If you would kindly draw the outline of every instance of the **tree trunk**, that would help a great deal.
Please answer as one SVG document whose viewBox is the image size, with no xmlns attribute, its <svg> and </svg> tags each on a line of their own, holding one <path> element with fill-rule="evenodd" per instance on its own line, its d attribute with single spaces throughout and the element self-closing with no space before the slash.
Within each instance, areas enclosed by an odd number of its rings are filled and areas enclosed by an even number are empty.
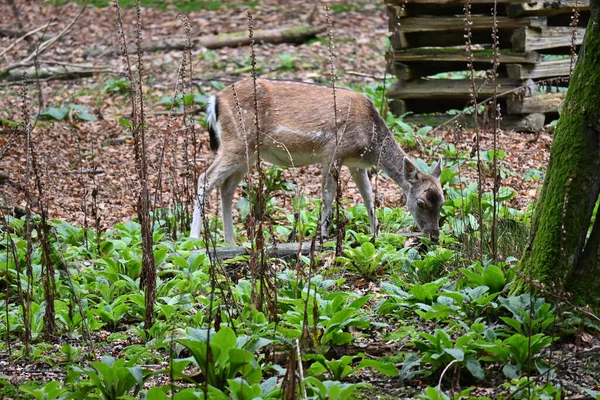
<svg viewBox="0 0 600 400">
<path fill-rule="evenodd" d="M 579 304 L 588 304 L 600 312 L 600 221 L 592 219 L 594 209 L 599 200 L 600 188 L 600 68 L 600 0 L 591 0 L 591 16 L 555 134 L 547 173 L 533 219 L 531 240 L 520 263 L 521 275 L 516 283 L 515 291 L 526 290 L 526 279 L 530 277 L 549 287 L 558 284 L 558 289 L 573 293 L 573 300 Z"/>
</svg>

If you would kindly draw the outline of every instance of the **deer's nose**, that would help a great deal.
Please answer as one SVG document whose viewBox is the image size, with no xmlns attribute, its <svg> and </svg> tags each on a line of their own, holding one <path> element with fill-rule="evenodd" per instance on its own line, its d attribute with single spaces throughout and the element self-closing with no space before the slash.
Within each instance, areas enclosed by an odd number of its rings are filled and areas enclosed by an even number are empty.
<svg viewBox="0 0 600 400">
<path fill-rule="evenodd" d="M 429 237 L 432 241 L 437 243 L 439 240 L 440 234 L 438 230 L 434 231 L 432 231 L 429 233 Z"/>
</svg>

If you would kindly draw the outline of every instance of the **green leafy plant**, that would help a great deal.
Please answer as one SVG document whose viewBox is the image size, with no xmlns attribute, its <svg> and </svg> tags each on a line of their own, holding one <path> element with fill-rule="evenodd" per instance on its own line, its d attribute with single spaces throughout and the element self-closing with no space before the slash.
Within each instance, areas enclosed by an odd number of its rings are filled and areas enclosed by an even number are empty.
<svg viewBox="0 0 600 400">
<path fill-rule="evenodd" d="M 499 298 L 500 305 L 512 313 L 512 317 L 500 317 L 501 320 L 517 332 L 524 336 L 539 333 L 544 333 L 557 322 L 557 317 L 555 314 L 555 309 L 550 303 L 546 303 L 543 298 L 535 298 L 529 294 L 521 294 L 523 295 L 504 298 Z"/>
<path fill-rule="evenodd" d="M 360 310 L 369 299 L 369 295 L 359 297 L 346 293 L 332 293 L 323 298 L 318 294 L 312 295 L 306 300 L 306 292 L 302 291 L 302 298 L 278 298 L 281 304 L 287 311 L 282 315 L 282 319 L 285 323 L 278 327 L 278 331 L 288 338 L 300 338 L 304 325 L 304 311 L 306 307 L 305 302 L 308 302 L 308 309 L 316 311 L 308 315 L 308 326 L 315 326 L 319 329 L 315 334 L 313 340 L 325 347 L 350 343 L 355 337 L 348 331 L 350 327 L 365 328 L 370 325 L 366 316 L 360 314 Z"/>
<path fill-rule="evenodd" d="M 478 262 L 469 268 L 460 268 L 460 271 L 465 275 L 467 284 L 472 287 L 486 286 L 489 288 L 491 293 L 501 292 L 507 284 L 507 280 L 504 273 L 500 267 L 490 264 L 484 267 Z"/>
<path fill-rule="evenodd" d="M 116 400 L 122 398 L 130 393 L 136 396 L 142 388 L 144 381 L 143 369 L 135 364 L 135 360 L 131 360 L 127 362 L 123 359 L 116 359 L 111 356 L 104 355 L 101 362 L 96 361 L 91 363 L 93 368 L 82 368 L 78 366 L 73 366 L 72 370 L 67 379 L 70 383 L 74 382 L 77 377 L 84 375 L 89 378 L 82 383 L 80 389 L 75 393 L 79 396 L 86 396 L 91 390 L 98 390 L 105 400 Z"/>
<path fill-rule="evenodd" d="M 121 77 L 116 79 L 109 78 L 106 82 L 106 84 L 103 88 L 104 92 L 113 94 L 114 93 L 122 95 L 130 93 L 130 81 L 126 78 Z"/>
<path fill-rule="evenodd" d="M 157 103 L 159 105 L 164 105 L 167 110 L 183 110 L 184 105 L 187 106 L 198 105 L 205 106 L 208 101 L 208 96 L 204 94 L 195 93 L 188 93 L 182 94 L 180 93 L 175 96 L 170 95 L 164 96 L 159 99 Z"/>
<path fill-rule="evenodd" d="M 347 249 L 344 249 L 344 256 L 337 257 L 337 261 L 341 263 L 346 268 L 355 271 L 363 278 L 367 280 L 371 280 L 377 275 L 381 274 L 388 266 L 398 260 L 398 253 L 392 246 L 376 249 L 374 244 L 370 242 L 364 242 L 359 247 Z"/>
<path fill-rule="evenodd" d="M 530 372 L 529 369 L 530 362 L 541 373 L 546 372 L 549 368 L 547 363 L 537 354 L 552 343 L 552 338 L 541 333 L 528 337 L 517 333 L 505 339 L 501 342 L 491 344 L 486 342 L 478 345 L 491 355 L 482 357 L 481 360 L 494 362 L 498 362 L 504 365 L 502 369 L 505 376 L 512 379 L 519 379 L 523 370 Z"/>
<path fill-rule="evenodd" d="M 322 400 L 344 400 L 353 398 L 353 393 L 361 387 L 366 387 L 366 384 L 362 384 L 342 383 L 338 381 L 321 381 L 313 377 L 307 377 L 303 383 L 307 389 L 310 397 Z"/>
<path fill-rule="evenodd" d="M 277 69 L 281 71 L 293 71 L 297 70 L 297 63 L 301 60 L 296 56 L 285 53 L 276 55 L 278 59 L 277 64 Z"/>
<path fill-rule="evenodd" d="M 424 340 L 413 340 L 413 344 L 419 351 L 421 355 L 420 363 L 427 363 L 433 365 L 433 372 L 445 367 L 452 362 L 465 367 L 470 372 L 472 376 L 480 380 L 485 377 L 485 373 L 479 361 L 476 356 L 478 347 L 474 339 L 479 335 L 475 332 L 458 337 L 454 342 L 448 333 L 443 329 L 436 329 L 434 334 L 423 332 L 419 333 Z M 426 372 L 421 370 L 421 373 L 427 374 L 432 372 L 432 369 Z"/>
<path fill-rule="evenodd" d="M 308 356 L 305 358 L 315 360 L 307 370 L 307 374 L 317 377 L 322 377 L 326 376 L 333 380 L 341 380 L 351 375 L 358 370 L 366 368 L 372 368 L 388 376 L 398 376 L 398 369 L 392 363 L 366 358 L 363 353 L 356 356 L 343 356 L 338 360 L 328 360 L 322 355 Z M 351 365 L 358 360 L 360 360 L 356 366 Z"/>
<path fill-rule="evenodd" d="M 209 386 L 222 390 L 229 386 L 229 381 L 241 375 L 250 387 L 259 383 L 262 377 L 262 369 L 254 357 L 253 352 L 272 341 L 262 338 L 254 340 L 246 336 L 237 337 L 231 328 L 224 326 L 218 332 L 188 328 L 186 337 L 175 340 L 191 352 L 192 356 L 188 358 L 175 360 L 173 364 L 179 375 L 191 361 L 200 369 Z"/>
<path fill-rule="evenodd" d="M 31 396 L 37 400 L 59 400 L 68 398 L 68 389 L 61 386 L 59 382 L 53 381 L 49 382 L 38 388 L 31 387 L 30 385 L 21 385 L 19 388 L 20 391 Z"/>
<path fill-rule="evenodd" d="M 95 121 L 98 119 L 93 115 L 92 115 L 86 107 L 82 105 L 74 104 L 68 104 L 59 108 L 54 107 L 50 107 L 40 111 L 39 116 L 44 119 L 60 121 L 67 119 L 70 115 L 72 118 L 77 119 L 84 121 Z"/>
<path fill-rule="evenodd" d="M 445 393 L 438 387 L 427 387 L 422 394 L 416 396 L 417 399 L 430 400 L 448 400 L 452 399 L 454 400 L 467 399 L 471 399 L 470 393 L 476 389 L 472 387 L 463 390 L 458 393 L 453 393 L 452 397 Z M 481 400 L 485 400 L 490 399 L 486 397 L 478 396 L 477 395 L 477 399 Z"/>
</svg>

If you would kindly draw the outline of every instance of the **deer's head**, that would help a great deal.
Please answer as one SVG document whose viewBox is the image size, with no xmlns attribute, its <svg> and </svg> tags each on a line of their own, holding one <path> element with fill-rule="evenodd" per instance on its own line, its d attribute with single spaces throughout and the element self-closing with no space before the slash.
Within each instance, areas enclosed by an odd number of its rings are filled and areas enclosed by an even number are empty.
<svg viewBox="0 0 600 400">
<path fill-rule="evenodd" d="M 426 174 L 419 170 L 413 162 L 407 157 L 403 161 L 403 168 L 404 178 L 409 190 L 404 190 L 407 198 L 407 208 L 411 213 L 418 228 L 435 243 L 439 240 L 439 228 L 440 211 L 444 201 L 444 197 L 442 188 L 440 184 L 441 166 L 442 162 L 441 158 L 434 168 L 431 174 Z"/>
</svg>

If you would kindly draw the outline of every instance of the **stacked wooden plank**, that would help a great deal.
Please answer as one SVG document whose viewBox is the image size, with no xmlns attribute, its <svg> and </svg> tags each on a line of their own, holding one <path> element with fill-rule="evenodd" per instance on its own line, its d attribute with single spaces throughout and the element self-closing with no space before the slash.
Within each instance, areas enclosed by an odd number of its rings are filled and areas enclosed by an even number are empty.
<svg viewBox="0 0 600 400">
<path fill-rule="evenodd" d="M 470 102 L 472 87 L 476 88 L 478 103 L 498 93 L 501 107 L 503 128 L 536 131 L 542 128 L 547 113 L 556 113 L 561 105 L 573 61 L 572 45 L 581 45 L 589 15 L 589 0 L 551 0 L 528 2 L 524 0 L 497 0 L 497 13 L 496 22 L 499 51 L 496 87 L 490 73 L 493 61 L 492 30 L 494 20 L 491 15 L 494 0 L 470 0 L 471 14 L 469 21 L 471 36 L 471 52 L 466 51 L 466 18 L 464 12 L 465 0 L 386 0 L 388 11 L 394 59 L 394 70 L 397 80 L 390 88 L 388 95 L 394 112 L 402 114 L 406 112 L 421 113 L 443 112 L 452 109 L 463 110 Z M 576 26 L 571 26 L 575 7 L 580 12 Z M 475 80 L 466 70 L 469 60 L 473 63 Z"/>
</svg>

